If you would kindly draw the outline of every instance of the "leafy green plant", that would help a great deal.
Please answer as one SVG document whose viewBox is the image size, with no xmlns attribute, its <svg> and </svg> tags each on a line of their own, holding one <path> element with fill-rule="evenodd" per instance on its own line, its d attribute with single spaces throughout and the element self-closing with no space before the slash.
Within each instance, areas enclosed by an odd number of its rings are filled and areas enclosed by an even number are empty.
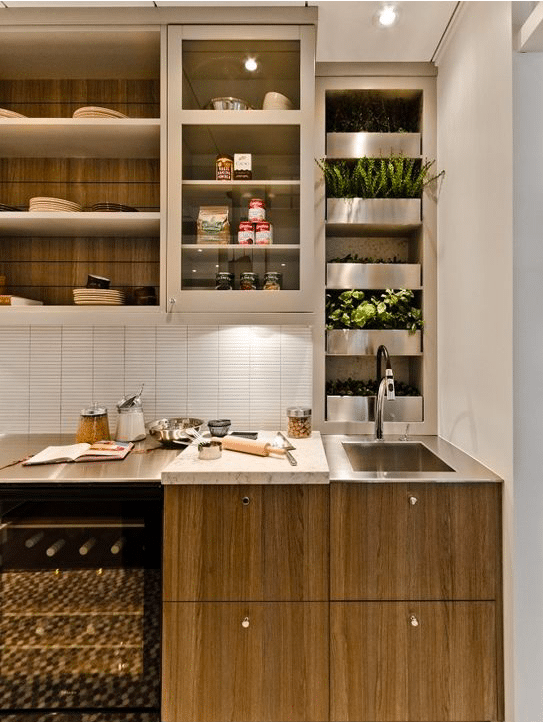
<svg viewBox="0 0 543 722">
<path fill-rule="evenodd" d="M 328 263 L 350 263 L 373 264 L 398 264 L 407 263 L 407 261 L 400 260 L 395 256 L 392 258 L 388 258 L 359 257 L 357 253 L 352 254 L 350 253 L 342 257 L 337 257 L 328 261 Z"/>
<path fill-rule="evenodd" d="M 420 125 L 421 101 L 420 97 L 406 98 L 391 97 L 374 91 L 345 91 L 336 93 L 328 93 L 326 101 L 326 132 L 418 132 Z"/>
<path fill-rule="evenodd" d="M 372 158 L 364 157 L 354 160 L 337 160 L 325 159 L 315 160 L 324 175 L 327 198 L 420 198 L 425 187 L 444 175 L 444 171 L 433 175 L 431 171 L 435 161 L 407 158 L 403 156 L 392 156 L 385 158 Z"/>
<path fill-rule="evenodd" d="M 396 291 L 389 288 L 378 296 L 376 294 L 367 300 L 362 290 L 328 291 L 326 298 L 326 326 L 327 330 L 336 329 L 380 329 L 407 330 L 414 332 L 423 327 L 422 311 L 413 305 L 414 299 L 413 291 L 408 289 L 400 289 Z"/>
<path fill-rule="evenodd" d="M 377 395 L 380 381 L 375 380 L 361 381 L 350 378 L 342 380 L 338 379 L 326 382 L 326 394 L 337 396 L 372 396 Z M 420 396 L 419 389 L 400 381 L 395 381 L 395 392 L 396 396 Z"/>
</svg>

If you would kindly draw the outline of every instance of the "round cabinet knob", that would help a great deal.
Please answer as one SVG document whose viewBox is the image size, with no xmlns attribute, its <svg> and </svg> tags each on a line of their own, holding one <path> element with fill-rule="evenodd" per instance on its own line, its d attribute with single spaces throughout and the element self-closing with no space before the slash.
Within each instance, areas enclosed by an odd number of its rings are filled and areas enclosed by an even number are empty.
<svg viewBox="0 0 543 722">
<path fill-rule="evenodd" d="M 409 503 L 413 506 L 417 504 L 418 502 L 418 498 L 412 495 L 409 498 Z"/>
<path fill-rule="evenodd" d="M 246 496 L 242 498 L 242 504 L 246 506 L 250 504 L 250 498 Z"/>
<path fill-rule="evenodd" d="M 411 626 L 416 627 L 418 627 L 419 626 L 419 622 L 416 616 L 414 615 L 410 615 L 409 619 Z"/>
<path fill-rule="evenodd" d="M 241 624 L 244 629 L 249 628 L 250 624 L 250 622 L 249 617 L 245 617 L 242 621 Z"/>
</svg>

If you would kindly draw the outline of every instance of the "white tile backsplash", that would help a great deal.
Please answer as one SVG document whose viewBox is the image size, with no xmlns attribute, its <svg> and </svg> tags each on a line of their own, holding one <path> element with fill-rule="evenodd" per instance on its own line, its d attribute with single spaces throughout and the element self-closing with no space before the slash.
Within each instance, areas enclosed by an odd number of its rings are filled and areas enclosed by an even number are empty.
<svg viewBox="0 0 543 722">
<path fill-rule="evenodd" d="M 143 404 L 146 419 L 191 414 L 206 418 L 230 418 L 238 430 L 272 429 L 286 426 L 286 407 L 293 404 L 311 405 L 312 385 L 312 349 L 311 328 L 303 326 L 231 326 L 87 327 L 59 326 L 0 327 L 0 432 L 76 432 L 80 409 L 95 401 L 108 407 L 112 434 L 116 425 L 115 405 L 124 393 L 134 392 L 144 382 Z"/>
</svg>

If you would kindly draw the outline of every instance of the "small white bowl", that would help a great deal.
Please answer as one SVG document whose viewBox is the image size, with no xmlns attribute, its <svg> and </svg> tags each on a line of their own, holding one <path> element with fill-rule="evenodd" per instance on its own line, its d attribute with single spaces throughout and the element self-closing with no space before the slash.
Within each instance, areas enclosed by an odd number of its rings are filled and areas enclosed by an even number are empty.
<svg viewBox="0 0 543 722">
<path fill-rule="evenodd" d="M 293 104 L 287 96 L 277 92 L 272 91 L 265 94 L 262 107 L 265 110 L 289 110 L 294 108 Z"/>
</svg>

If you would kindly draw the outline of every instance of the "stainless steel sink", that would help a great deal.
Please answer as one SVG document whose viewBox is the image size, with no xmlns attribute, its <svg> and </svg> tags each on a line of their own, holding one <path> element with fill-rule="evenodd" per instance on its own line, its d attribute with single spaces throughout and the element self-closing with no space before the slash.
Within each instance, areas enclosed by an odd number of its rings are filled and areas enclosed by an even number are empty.
<svg viewBox="0 0 543 722">
<path fill-rule="evenodd" d="M 356 472 L 360 471 L 407 472 L 454 472 L 455 470 L 443 461 L 423 444 L 418 442 L 377 442 L 346 442 L 342 443 L 352 468 Z"/>
</svg>

